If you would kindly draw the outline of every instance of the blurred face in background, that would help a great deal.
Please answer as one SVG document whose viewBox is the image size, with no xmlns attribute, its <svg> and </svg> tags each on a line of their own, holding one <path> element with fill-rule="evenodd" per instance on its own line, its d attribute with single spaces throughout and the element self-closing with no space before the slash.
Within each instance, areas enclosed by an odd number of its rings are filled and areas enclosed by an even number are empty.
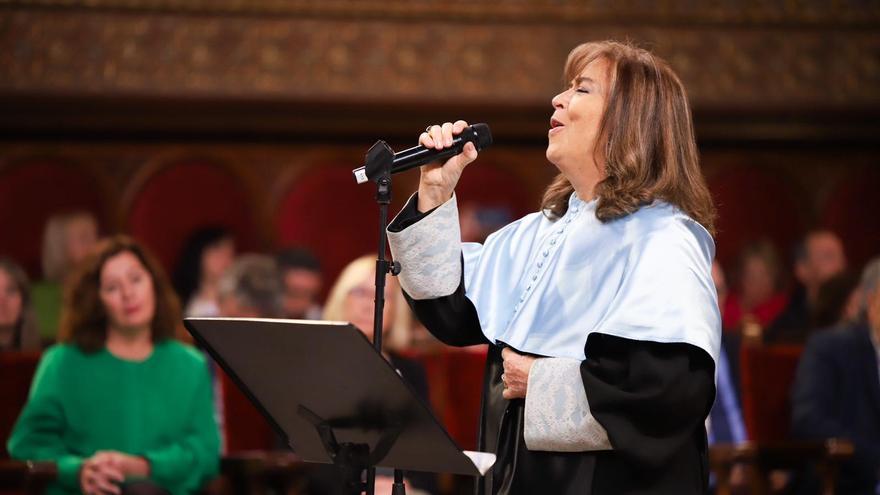
<svg viewBox="0 0 880 495">
<path fill-rule="evenodd" d="M 12 276 L 3 269 L 0 269 L 0 327 L 14 326 L 19 320 L 21 316 L 23 302 L 21 293 Z"/>
<path fill-rule="evenodd" d="M 246 318 L 258 318 L 265 317 L 259 309 L 243 303 L 233 295 L 229 295 L 220 298 L 219 303 L 219 312 L 223 317 Z"/>
<path fill-rule="evenodd" d="M 775 276 L 771 268 L 764 259 L 758 256 L 750 256 L 743 265 L 741 277 L 742 303 L 745 308 L 750 309 L 771 298 L 774 294 L 776 286 Z"/>
<path fill-rule="evenodd" d="M 723 303 L 727 296 L 727 288 L 725 275 L 721 265 L 717 260 L 713 260 L 712 269 L 711 273 L 713 281 L 715 285 L 718 298 L 719 306 L 723 309 Z"/>
<path fill-rule="evenodd" d="M 302 268 L 288 268 L 283 275 L 284 293 L 284 306 L 286 317 L 297 319 L 306 317 L 309 310 L 316 305 L 322 286 L 323 279 L 320 273 Z"/>
<path fill-rule="evenodd" d="M 70 266 L 74 266 L 84 259 L 91 251 L 97 243 L 97 226 L 91 216 L 80 216 L 71 220 L 66 227 L 66 250 L 67 256 Z"/>
<path fill-rule="evenodd" d="M 100 271 L 100 284 L 99 288 L 100 298 L 106 312 L 110 329 L 118 331 L 132 333 L 149 329 L 155 313 L 155 291 L 153 281 L 149 272 L 136 255 L 129 251 L 124 251 L 107 259 Z"/>
<path fill-rule="evenodd" d="M 866 300 L 867 306 L 867 314 L 869 323 L 872 328 L 875 339 L 875 342 L 880 342 L 880 289 L 875 289 L 872 294 L 869 294 Z"/>
<path fill-rule="evenodd" d="M 201 265 L 201 270 L 202 282 L 210 284 L 216 283 L 227 269 L 231 266 L 235 259 L 235 242 L 230 238 L 225 238 L 205 248 L 202 254 Z"/>
<path fill-rule="evenodd" d="M 345 304 L 345 318 L 357 327 L 371 341 L 373 337 L 374 293 L 374 274 L 370 273 L 368 277 L 362 280 L 347 293 Z M 383 313 L 383 336 L 391 327 L 395 301 L 394 296 L 398 283 L 392 277 L 388 277 L 384 293 L 385 302 Z"/>
<path fill-rule="evenodd" d="M 816 291 L 820 285 L 834 276 L 843 272 L 846 268 L 846 260 L 842 243 L 836 235 L 830 232 L 824 231 L 811 234 L 805 242 L 806 256 L 796 267 L 796 275 L 801 282 L 808 290 Z"/>
</svg>

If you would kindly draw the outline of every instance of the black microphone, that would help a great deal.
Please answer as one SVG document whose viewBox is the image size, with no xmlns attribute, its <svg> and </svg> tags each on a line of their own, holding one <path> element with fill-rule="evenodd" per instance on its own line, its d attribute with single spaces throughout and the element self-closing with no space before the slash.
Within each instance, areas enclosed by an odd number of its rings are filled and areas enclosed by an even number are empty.
<svg viewBox="0 0 880 495">
<path fill-rule="evenodd" d="M 395 174 L 436 161 L 445 160 L 461 153 L 466 143 L 473 142 L 478 152 L 492 144 L 492 136 L 488 125 L 484 123 L 478 123 L 464 129 L 461 133 L 453 137 L 453 146 L 438 150 L 434 148 L 429 148 L 419 145 L 393 154 L 393 159 L 391 164 L 390 173 Z M 373 152 L 372 148 L 368 156 L 368 161 L 367 165 L 354 169 L 353 173 L 358 184 L 376 179 L 379 170 L 370 170 L 378 167 L 371 167 L 369 158 Z M 388 146 L 381 140 L 373 147 L 380 146 Z"/>
</svg>

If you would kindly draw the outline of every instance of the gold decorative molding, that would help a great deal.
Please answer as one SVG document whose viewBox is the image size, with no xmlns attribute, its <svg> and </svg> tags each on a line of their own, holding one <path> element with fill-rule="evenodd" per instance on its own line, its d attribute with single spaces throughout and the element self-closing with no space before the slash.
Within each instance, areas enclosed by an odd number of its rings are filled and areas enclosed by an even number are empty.
<svg viewBox="0 0 880 495">
<path fill-rule="evenodd" d="M 412 102 L 543 105 L 559 89 L 561 66 L 569 49 L 586 39 L 627 39 L 649 48 L 669 60 L 686 82 L 695 108 L 875 108 L 880 102 L 880 38 L 874 30 L 806 29 L 625 25 L 590 25 L 541 23 L 525 26 L 514 23 L 421 21 L 409 23 L 381 20 L 158 14 L 50 9 L 0 10 L 0 94 L 16 93 L 259 99 L 263 100 L 347 102 Z M 278 2 L 285 5 L 306 5 L 300 2 Z"/>
<path fill-rule="evenodd" d="M 165 13 L 256 15 L 401 20 L 462 20 L 519 22 L 592 23 L 631 23 L 744 24 L 870 26 L 880 20 L 880 6 L 875 2 L 860 0 L 803 0 L 795 2 L 783 0 L 746 0 L 734 2 L 714 2 L 679 0 L 659 2 L 646 2 L 635 0 L 601 1 L 597 0 L 286 0 L 0 0 L 0 6 L 62 8 L 94 11 L 105 10 Z"/>
</svg>

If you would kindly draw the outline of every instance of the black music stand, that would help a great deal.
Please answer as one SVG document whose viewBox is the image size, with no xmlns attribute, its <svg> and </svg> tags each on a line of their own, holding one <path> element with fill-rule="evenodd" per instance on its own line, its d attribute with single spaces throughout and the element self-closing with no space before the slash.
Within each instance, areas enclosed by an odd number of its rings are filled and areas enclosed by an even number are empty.
<svg viewBox="0 0 880 495">
<path fill-rule="evenodd" d="M 399 374 L 355 327 L 345 322 L 232 318 L 186 318 L 184 322 L 186 327 L 303 461 L 334 464 L 344 478 L 346 493 L 359 494 L 366 488 L 360 477 L 365 469 L 376 466 L 397 469 L 481 476 L 494 464 L 494 454 L 462 451 Z"/>
</svg>

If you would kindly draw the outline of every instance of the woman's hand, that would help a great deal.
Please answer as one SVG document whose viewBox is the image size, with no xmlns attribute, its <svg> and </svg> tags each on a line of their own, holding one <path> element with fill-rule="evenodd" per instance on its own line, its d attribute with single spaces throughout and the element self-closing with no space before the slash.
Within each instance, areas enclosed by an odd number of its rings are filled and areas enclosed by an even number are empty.
<svg viewBox="0 0 880 495">
<path fill-rule="evenodd" d="M 527 391 L 528 378 L 531 367 L 536 358 L 520 354 L 509 348 L 502 349 L 503 371 L 501 378 L 504 384 L 503 397 L 507 399 L 525 398 Z"/>
<path fill-rule="evenodd" d="M 144 458 L 115 451 L 99 451 L 85 461 L 80 472 L 80 484 L 82 491 L 86 494 L 120 494 L 119 484 L 128 476 L 139 477 L 148 477 L 150 473 L 149 462 Z"/>
<path fill-rule="evenodd" d="M 145 458 L 138 456 L 134 456 L 124 453 L 116 451 L 98 451 L 92 458 L 99 462 L 103 463 L 121 471 L 125 476 L 144 477 L 148 477 L 150 473 L 150 469 L 149 463 Z"/>
<path fill-rule="evenodd" d="M 454 189 L 465 167 L 477 158 L 478 153 L 473 143 L 468 142 L 463 148 L 462 153 L 451 158 L 442 164 L 436 163 L 426 165 L 421 167 L 421 174 L 418 199 L 418 210 L 422 212 L 428 211 L 446 202 L 452 195 Z M 461 133 L 468 125 L 467 121 L 460 120 L 453 123 L 447 122 L 441 125 L 435 125 L 431 126 L 419 136 L 419 144 L 426 147 L 441 150 L 452 145 L 453 137 Z"/>
<path fill-rule="evenodd" d="M 112 465 L 107 458 L 99 453 L 85 461 L 80 470 L 79 476 L 80 488 L 84 494 L 89 495 L 121 494 L 121 490 L 119 485 L 124 481 L 125 477 L 124 473 L 118 468 Z"/>
</svg>

